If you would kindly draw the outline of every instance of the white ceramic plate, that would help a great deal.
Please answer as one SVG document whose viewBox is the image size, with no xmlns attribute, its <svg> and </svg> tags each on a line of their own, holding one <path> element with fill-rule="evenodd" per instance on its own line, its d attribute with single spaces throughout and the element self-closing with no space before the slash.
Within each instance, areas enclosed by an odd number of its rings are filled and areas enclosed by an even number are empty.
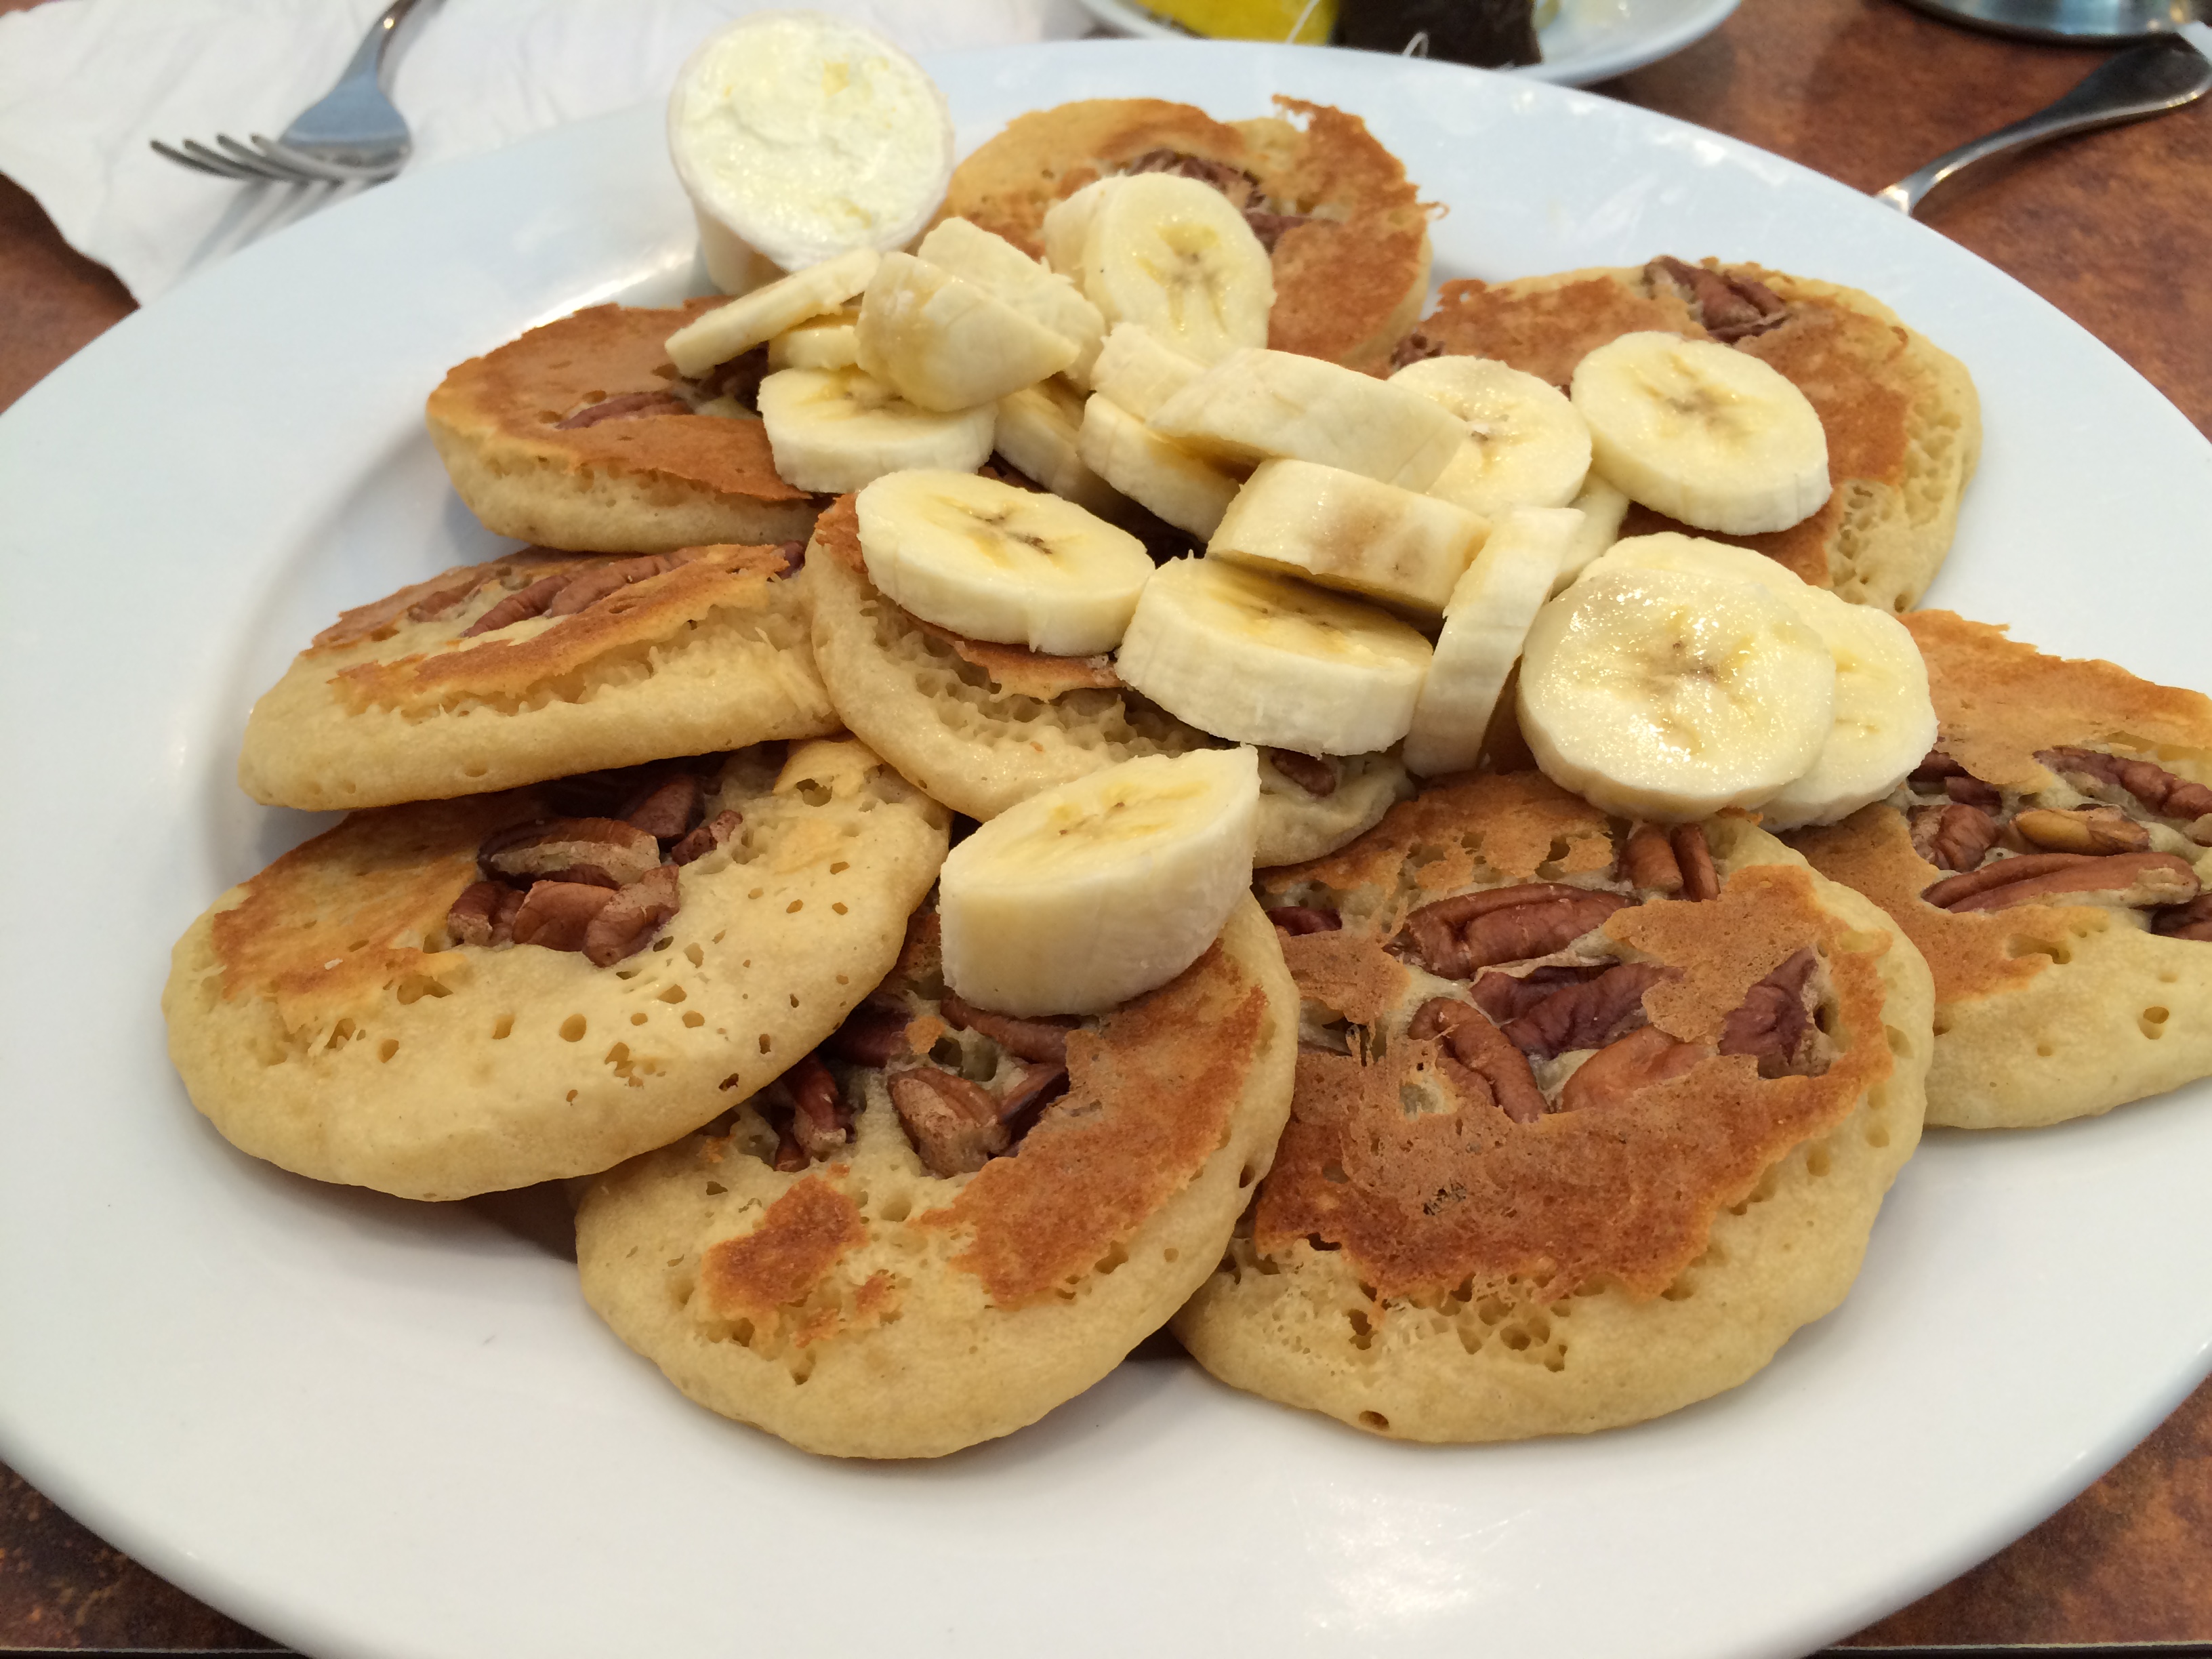
<svg viewBox="0 0 2212 1659">
<path fill-rule="evenodd" d="M 1735 9 L 1739 0 L 1560 0 L 1555 15 L 1538 30 L 1543 62 L 1507 72 L 1529 78 L 1576 87 L 1591 85 L 1667 57 L 1716 29 Z M 1188 32 L 1133 0 L 1080 0 L 1085 8 L 1106 26 L 1138 37 L 1179 40 L 1189 39 Z"/>
<path fill-rule="evenodd" d="M 1723 1659 L 1809 1650 L 1954 1575 L 2057 1506 L 2151 1428 L 2204 1371 L 2212 1331 L 2209 1091 L 2132 1105 L 2101 1121 L 2012 1136 L 1936 1135 L 1897 1183 L 1852 1298 L 1734 1394 L 1626 1432 L 1488 1449 L 1398 1446 L 1230 1393 L 1171 1356 L 1143 1358 L 1021 1435 L 930 1465 L 866 1467 L 811 1459 L 687 1403 L 603 1329 L 512 1206 L 419 1206 L 296 1180 L 235 1154 L 194 1115 L 165 1061 L 156 1006 L 170 942 L 216 893 L 305 835 L 315 821 L 251 806 L 231 781 L 244 712 L 299 644 L 339 609 L 495 546 L 454 501 L 419 424 L 422 398 L 451 363 L 589 301 L 665 298 L 694 283 L 692 231 L 648 109 L 383 188 L 240 254 L 121 324 L 0 419 L 0 708 L 5 708 L 7 947 L 0 954 L 0 1453 L 79 1516 L 168 1577 L 316 1656 L 727 1654 L 1445 1656 L 1476 1651 Z M 2212 447 L 2104 347 L 2021 288 L 1928 229 L 1775 158 L 1601 98 L 1427 63 L 1295 48 L 1085 43 L 938 60 L 968 146 L 1024 108 L 1139 89 L 1243 117 L 1280 90 L 1359 111 L 1451 214 L 1436 226 L 1438 275 L 1504 276 L 1676 254 L 1757 258 L 1873 290 L 1972 366 L 1988 412 L 1987 453 L 1935 599 L 2074 654 L 2104 653 L 2173 684 L 2203 673 L 2196 625 L 2212 611 Z"/>
</svg>

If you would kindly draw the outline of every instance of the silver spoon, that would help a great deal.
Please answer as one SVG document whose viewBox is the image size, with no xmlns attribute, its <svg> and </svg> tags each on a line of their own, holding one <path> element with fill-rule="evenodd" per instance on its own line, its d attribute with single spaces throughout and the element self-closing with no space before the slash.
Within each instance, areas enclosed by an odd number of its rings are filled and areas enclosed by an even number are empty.
<svg viewBox="0 0 2212 1659">
<path fill-rule="evenodd" d="M 1900 180 L 1873 193 L 1876 198 L 1911 216 L 1934 190 L 1978 162 L 2064 135 L 2117 125 L 2181 107 L 2212 89 L 2212 59 L 2191 40 L 2201 33 L 2212 48 L 2212 32 L 2202 24 L 2189 24 L 2181 33 L 2161 33 L 2106 60 L 2066 94 L 2036 113 L 1942 155 Z"/>
</svg>

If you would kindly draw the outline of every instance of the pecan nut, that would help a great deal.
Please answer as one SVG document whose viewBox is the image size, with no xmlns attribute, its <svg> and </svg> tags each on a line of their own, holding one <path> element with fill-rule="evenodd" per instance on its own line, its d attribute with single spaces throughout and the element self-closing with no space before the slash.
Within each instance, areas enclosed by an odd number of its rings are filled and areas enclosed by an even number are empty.
<svg viewBox="0 0 2212 1659">
<path fill-rule="evenodd" d="M 1559 988 L 1503 1027 L 1503 1036 L 1531 1057 L 1549 1059 L 1576 1049 L 1601 1048 L 1649 1020 L 1642 1002 L 1644 991 L 1669 975 L 1671 971 L 1651 963 L 1620 963 L 1590 980 Z"/>
<path fill-rule="evenodd" d="M 1762 284 L 1748 277 L 1698 266 L 1668 255 L 1651 260 L 1646 267 L 1647 279 L 1655 286 L 1663 277 L 1681 289 L 1708 332 L 1717 341 L 1730 343 L 1761 333 L 1778 325 L 1787 315 L 1786 303 Z"/>
<path fill-rule="evenodd" d="M 465 889 L 450 908 L 447 920 L 447 929 L 459 944 L 496 948 L 514 943 L 513 921 L 523 902 L 524 893 L 498 882 L 479 881 Z"/>
<path fill-rule="evenodd" d="M 1662 1084 L 1690 1070 L 1712 1051 L 1701 1045 L 1680 1042 L 1654 1026 L 1644 1026 L 1597 1051 L 1570 1076 L 1561 1091 L 1559 1104 L 1562 1111 L 1601 1110 L 1621 1106 L 1643 1090 Z"/>
<path fill-rule="evenodd" d="M 1625 845 L 1621 859 L 1622 875 L 1628 884 L 1640 890 L 1655 890 L 1666 897 L 1681 893 L 1684 883 L 1683 873 L 1673 851 L 1668 830 L 1654 824 L 1640 824 L 1632 830 Z"/>
<path fill-rule="evenodd" d="M 2193 830 L 2194 822 L 2212 812 L 2212 787 L 2190 781 L 2154 763 L 2074 747 L 2038 752 L 2037 759 L 2063 775 L 2124 789 L 2154 814 L 2190 821 Z"/>
<path fill-rule="evenodd" d="M 613 817 L 561 818 L 514 826 L 488 836 L 479 848 L 478 866 L 484 877 L 520 884 L 543 878 L 571 879 L 579 866 L 591 866 L 619 887 L 635 881 L 662 862 L 658 840 L 647 831 Z"/>
<path fill-rule="evenodd" d="M 573 430 L 591 427 L 605 421 L 659 415 L 690 415 L 691 407 L 681 398 L 665 392 L 645 392 L 623 394 L 590 404 L 556 423 L 555 430 Z"/>
<path fill-rule="evenodd" d="M 680 866 L 693 862 L 725 844 L 736 832 L 742 823 L 741 815 L 736 810 L 725 810 L 686 834 L 672 848 L 668 858 L 672 863 Z"/>
<path fill-rule="evenodd" d="M 910 1017 L 904 1007 L 870 1000 L 856 1007 L 830 1039 L 839 1056 L 854 1064 L 881 1068 L 908 1049 L 905 1035 Z"/>
<path fill-rule="evenodd" d="M 1809 945 L 1797 951 L 1747 992 L 1745 1002 L 1725 1017 L 1719 1044 L 1720 1054 L 1753 1055 L 1760 1078 L 1810 1074 L 1814 1060 L 1809 1040 L 1815 1028 L 1805 994 L 1818 957 Z"/>
<path fill-rule="evenodd" d="M 1914 807 L 1909 818 L 1913 848 L 1927 862 L 1957 872 L 1975 870 L 1999 836 L 1999 827 L 1988 813 L 1972 805 Z"/>
<path fill-rule="evenodd" d="M 616 896 L 616 891 L 601 886 L 558 880 L 541 880 L 532 884 L 511 921 L 514 942 L 559 951 L 581 951 L 592 921 Z"/>
<path fill-rule="evenodd" d="M 1420 908 L 1408 914 L 1399 941 L 1437 977 L 1467 979 L 1484 967 L 1549 954 L 1562 949 L 1632 902 L 1618 895 L 1560 884 L 1527 884 L 1455 896 Z"/>
<path fill-rule="evenodd" d="M 1475 979 L 1470 991 L 1476 1006 L 1502 1027 L 1523 1014 L 1565 986 L 1582 984 L 1608 970 L 1611 963 L 1594 963 L 1586 964 L 1552 964 L 1535 968 L 1518 975 L 1505 970 L 1484 971 Z"/>
<path fill-rule="evenodd" d="M 1445 1071 L 1463 1093 L 1497 1105 L 1514 1122 L 1530 1123 L 1545 1115 L 1547 1104 L 1530 1071 L 1528 1060 L 1477 1008 L 1453 999 L 1436 997 L 1419 1006 L 1408 1026 L 1408 1036 L 1415 1039 L 1442 1038 L 1450 1063 Z"/>
<path fill-rule="evenodd" d="M 2179 905 L 2160 909 L 2151 922 L 2152 932 L 2172 938 L 2197 940 L 2212 940 L 2212 895 L 2206 895 Z"/>
<path fill-rule="evenodd" d="M 1684 879 L 1680 896 L 1688 901 L 1701 902 L 1717 898 L 1720 890 L 1719 879 L 1703 826 L 1696 823 L 1674 825 L 1668 833 L 1669 845 Z"/>
<path fill-rule="evenodd" d="M 790 1134 L 810 1161 L 827 1158 L 848 1144 L 848 1118 L 834 1077 L 818 1058 L 811 1054 L 799 1060 L 786 1079 L 793 1105 Z"/>
<path fill-rule="evenodd" d="M 998 1102 L 978 1084 L 934 1066 L 923 1066 L 892 1077 L 889 1086 L 894 1107 L 925 1166 L 934 1175 L 946 1176 L 980 1170 L 992 1156 L 1005 1150 L 1012 1137 L 999 1116 Z"/>
<path fill-rule="evenodd" d="M 2014 817 L 2012 826 L 2029 844 L 2048 851 L 2095 854 L 2141 852 L 2150 848 L 2148 828 L 2106 806 L 2069 811 L 2033 809 L 2021 811 Z"/>
<path fill-rule="evenodd" d="M 1065 1064 L 1067 1033 L 1077 1023 L 1072 1017 L 1015 1018 L 975 1008 L 949 990 L 941 1000 L 941 1011 L 945 1020 L 957 1029 L 975 1030 L 1024 1060 Z"/>
<path fill-rule="evenodd" d="M 1297 751 L 1272 748 L 1264 750 L 1266 757 L 1273 769 L 1305 793 L 1319 799 L 1332 795 L 1339 786 L 1336 768 L 1329 760 Z"/>
<path fill-rule="evenodd" d="M 587 926 L 580 949 L 595 966 L 607 967 L 646 947 L 665 921 L 680 909 L 679 876 L 674 866 L 658 865 L 635 881 L 623 886 L 595 913 Z"/>
<path fill-rule="evenodd" d="M 644 787 L 613 816 L 662 841 L 681 838 L 698 823 L 704 811 L 704 787 L 696 775 L 681 771 Z"/>
<path fill-rule="evenodd" d="M 2031 854 L 2004 859 L 1934 884 L 1923 894 L 1923 901 L 1958 913 L 2007 908 L 2014 904 L 2063 902 L 2072 896 L 2096 894 L 2130 906 L 2163 906 L 2185 902 L 2197 896 L 2200 885 L 2192 868 L 2182 859 L 2168 854 L 2142 853 L 2101 855 L 2057 854 Z"/>
<path fill-rule="evenodd" d="M 1339 913 L 1313 907 L 1290 905 L 1270 908 L 1264 913 L 1278 930 L 1292 936 L 1340 930 L 1343 922 Z"/>
</svg>

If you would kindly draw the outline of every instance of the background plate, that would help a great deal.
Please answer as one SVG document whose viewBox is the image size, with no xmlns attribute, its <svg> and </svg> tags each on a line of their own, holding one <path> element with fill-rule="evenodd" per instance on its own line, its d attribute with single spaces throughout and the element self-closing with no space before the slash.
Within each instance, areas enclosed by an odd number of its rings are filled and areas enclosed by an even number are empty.
<svg viewBox="0 0 2212 1659">
<path fill-rule="evenodd" d="M 1932 1134 L 1885 1207 L 1856 1292 L 1741 1389 L 1649 1425 L 1598 1437 L 1484 1449 L 1401 1447 L 1229 1393 L 1174 1358 L 1139 1359 L 1029 1431 L 933 1464 L 868 1467 L 814 1460 L 690 1405 L 601 1328 L 514 1200 L 431 1206 L 312 1185 L 236 1155 L 193 1114 L 166 1062 L 156 1007 L 169 943 L 210 899 L 317 825 L 248 804 L 231 780 L 244 712 L 300 643 L 343 606 L 498 547 L 452 498 L 419 423 L 422 398 L 450 364 L 583 304 L 696 288 L 691 228 L 648 108 L 385 187 L 237 256 L 119 325 L 0 417 L 0 693 L 12 803 L 0 832 L 13 899 L 1 972 L 0 1452 L 69 1510 L 181 1585 L 273 1636 L 319 1656 L 703 1655 L 743 1650 L 1065 1655 L 1460 1655 L 1474 1650 L 1692 1659 L 1802 1653 L 1948 1578 L 2057 1506 L 2142 1436 L 2202 1376 L 2212 1348 L 2212 1208 L 2201 1201 L 2212 1135 L 2203 1088 L 2032 1134 Z M 2203 673 L 2193 627 L 2212 605 L 2212 447 L 2115 356 L 2025 289 L 1921 226 L 1775 157 L 1601 98 L 1437 64 L 1306 48 L 1083 43 L 935 60 L 969 147 L 1018 112 L 1067 99 L 1145 92 L 1246 117 L 1279 90 L 1359 112 L 1451 214 L 1436 225 L 1437 275 L 1500 276 L 1673 254 L 1756 259 L 1870 289 L 1967 362 L 1981 385 L 1989 437 L 1954 556 L 1929 597 L 2070 654 L 2108 654 L 2169 684 Z"/>
</svg>

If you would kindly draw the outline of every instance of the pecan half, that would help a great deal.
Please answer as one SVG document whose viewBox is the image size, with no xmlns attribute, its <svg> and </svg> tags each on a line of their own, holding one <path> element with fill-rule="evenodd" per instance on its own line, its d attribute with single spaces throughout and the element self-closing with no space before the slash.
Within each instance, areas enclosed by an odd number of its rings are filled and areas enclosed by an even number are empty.
<svg viewBox="0 0 2212 1659">
<path fill-rule="evenodd" d="M 2154 916 L 2151 924 L 2152 931 L 2165 936 L 2195 940 L 2212 940 L 2212 895 L 2200 896 L 2187 902 L 2160 909 Z"/>
<path fill-rule="evenodd" d="M 665 392 L 641 392 L 618 395 L 589 405 L 556 424 L 555 430 L 574 430 L 595 425 L 605 421 L 657 415 L 690 415 L 691 407 L 678 397 Z"/>
<path fill-rule="evenodd" d="M 2002 810 L 2002 793 L 1996 787 L 1964 773 L 1947 777 L 1942 781 L 1945 793 L 1950 801 L 1993 813 Z"/>
<path fill-rule="evenodd" d="M 1066 1066 L 1046 1062 L 1030 1066 L 998 1103 L 999 1119 L 1006 1129 L 1010 1142 L 1020 1140 L 1046 1106 L 1065 1092 L 1069 1079 Z"/>
<path fill-rule="evenodd" d="M 741 814 L 734 810 L 726 810 L 684 836 L 670 851 L 670 861 L 679 866 L 689 864 L 720 847 L 734 835 L 742 823 Z"/>
<path fill-rule="evenodd" d="M 2193 822 L 2212 812 L 2212 787 L 2191 781 L 2151 763 L 2077 748 L 2069 747 L 2039 752 L 2036 758 L 2062 775 L 2087 778 L 2124 790 L 2154 813 Z"/>
<path fill-rule="evenodd" d="M 1124 176 L 1158 173 L 1190 179 L 1209 185 L 1222 194 L 1241 210 L 1258 194 L 1259 179 L 1254 175 L 1225 163 L 1162 146 L 1146 152 L 1121 169 Z"/>
<path fill-rule="evenodd" d="M 1078 1023 L 1072 1017 L 1015 1018 L 975 1008 L 948 990 L 939 1004 L 945 1019 L 957 1029 L 975 1030 L 1024 1060 L 1065 1064 L 1067 1032 Z"/>
<path fill-rule="evenodd" d="M 681 838 L 698 823 L 703 811 L 704 788 L 700 778 L 690 773 L 678 773 L 645 787 L 613 816 L 662 841 Z"/>
<path fill-rule="evenodd" d="M 1937 748 L 1930 750 L 1908 776 L 1908 781 L 1917 787 L 1931 787 L 1948 778 L 1970 775 L 1963 765 Z"/>
<path fill-rule="evenodd" d="M 1641 1000 L 1646 989 L 1669 975 L 1669 970 L 1650 963 L 1622 963 L 1586 981 L 1561 988 L 1504 1026 L 1502 1034 L 1522 1051 L 1534 1057 L 1548 1059 L 1575 1049 L 1601 1048 L 1649 1020 Z"/>
<path fill-rule="evenodd" d="M 1527 1058 L 1475 1007 L 1452 999 L 1437 997 L 1420 1005 L 1408 1025 L 1408 1036 L 1416 1039 L 1442 1037 L 1449 1060 L 1460 1071 L 1445 1070 L 1464 1093 L 1495 1103 L 1514 1122 L 1531 1123 L 1544 1115 L 1547 1104 L 1531 1073 Z"/>
<path fill-rule="evenodd" d="M 2063 902 L 2070 895 L 2099 894 L 2132 906 L 2161 906 L 2184 902 L 2197 896 L 2199 884 L 2192 868 L 2172 854 L 2142 853 L 2098 856 L 2062 854 L 2031 854 L 2002 860 L 1934 884 L 1922 894 L 1923 901 L 1958 913 L 2006 908 L 2016 904 Z"/>
<path fill-rule="evenodd" d="M 940 1176 L 974 1172 L 1009 1144 L 1010 1134 L 1000 1119 L 998 1103 L 981 1085 L 934 1066 L 926 1066 L 892 1077 L 889 1085 L 893 1104 L 926 1168 Z"/>
<path fill-rule="evenodd" d="M 849 1139 L 848 1116 L 834 1077 L 818 1058 L 810 1054 L 795 1064 L 786 1079 L 793 1103 L 790 1135 L 811 1161 L 827 1158 L 846 1146 Z"/>
<path fill-rule="evenodd" d="M 1668 256 L 1661 256 L 1646 265 L 1647 278 L 1656 286 L 1658 280 L 1667 278 L 1683 289 L 1707 331 L 1717 340 L 1729 343 L 1760 333 L 1781 323 L 1788 313 L 1785 303 L 1768 289 L 1751 278 L 1714 270 Z"/>
<path fill-rule="evenodd" d="M 1335 767 L 1327 759 L 1297 751 L 1272 748 L 1264 750 L 1266 757 L 1277 771 L 1309 794 L 1324 799 L 1333 794 L 1339 785 Z"/>
<path fill-rule="evenodd" d="M 1604 1109 L 1624 1104 L 1643 1090 L 1668 1080 L 1688 1071 L 1711 1052 L 1702 1045 L 1684 1042 L 1652 1026 L 1646 1026 L 1600 1049 L 1573 1073 L 1562 1089 L 1559 1108 L 1565 1111 Z"/>
<path fill-rule="evenodd" d="M 1394 369 L 1405 368 L 1413 362 L 1424 361 L 1443 355 L 1444 349 L 1442 343 L 1429 337 L 1417 329 L 1402 338 L 1393 349 L 1389 363 Z"/>
<path fill-rule="evenodd" d="M 1423 964 L 1439 977 L 1465 980 L 1483 967 L 1545 955 L 1561 950 L 1631 901 L 1613 894 L 1558 884 L 1528 884 L 1456 896 L 1410 912 L 1397 943 L 1418 954 Z"/>
<path fill-rule="evenodd" d="M 1721 889 L 1719 880 L 1703 826 L 1696 823 L 1674 824 L 1668 832 L 1669 845 L 1683 878 L 1682 898 L 1699 902 L 1717 898 Z"/>
<path fill-rule="evenodd" d="M 1805 999 L 1806 988 L 1817 962 L 1817 954 L 1809 945 L 1797 951 L 1749 990 L 1743 1004 L 1725 1017 L 1719 1044 L 1720 1054 L 1754 1055 L 1759 1077 L 1770 1079 L 1789 1074 L 1811 1075 L 1810 1036 L 1814 1028 Z"/>
<path fill-rule="evenodd" d="M 1914 850 L 1926 861 L 1942 868 L 1964 872 L 1976 869 L 1998 837 L 2000 829 L 1990 815 L 1975 805 L 1954 805 L 1913 808 L 1908 819 Z"/>
<path fill-rule="evenodd" d="M 1273 908 L 1265 912 L 1274 927 L 1285 933 L 1295 936 L 1341 929 L 1341 916 L 1335 912 L 1312 907 L 1291 905 Z"/>
<path fill-rule="evenodd" d="M 462 639 L 476 637 L 541 615 L 569 580 L 568 574 L 547 576 L 498 601 L 460 634 Z"/>
<path fill-rule="evenodd" d="M 494 948 L 512 945 L 514 920 L 524 900 L 522 891 L 488 879 L 474 883 L 465 890 L 448 911 L 447 927 L 458 943 Z"/>
<path fill-rule="evenodd" d="M 1683 874 L 1673 852 L 1668 830 L 1653 824 L 1639 824 L 1631 833 L 1621 854 L 1621 873 L 1629 884 L 1641 890 L 1655 890 L 1669 897 L 1683 890 Z"/>
<path fill-rule="evenodd" d="M 907 1010 L 900 1006 L 866 1000 L 855 1008 L 830 1040 L 839 1055 L 854 1064 L 879 1068 L 907 1051 L 906 1030 L 910 1018 Z"/>
<path fill-rule="evenodd" d="M 514 942 L 560 951 L 581 951 L 592 920 L 616 897 L 616 892 L 604 887 L 559 880 L 539 880 L 530 887 L 511 922 Z"/>
<path fill-rule="evenodd" d="M 676 568 L 677 561 L 664 556 L 653 556 L 594 566 L 572 576 L 545 609 L 547 617 L 560 617 L 576 614 L 604 598 L 636 582 Z"/>
<path fill-rule="evenodd" d="M 1607 971 L 1612 963 L 1594 963 L 1586 964 L 1553 964 L 1539 967 L 1518 975 L 1504 970 L 1483 971 L 1474 981 L 1470 991 L 1474 1003 L 1501 1027 L 1540 1004 L 1563 987 L 1587 982 Z"/>
<path fill-rule="evenodd" d="M 647 946 L 658 931 L 680 908 L 678 874 L 673 865 L 658 865 L 635 881 L 622 886 L 590 921 L 580 948 L 595 966 L 607 967 Z"/>
<path fill-rule="evenodd" d="M 2017 813 L 2011 825 L 2027 842 L 2048 851 L 2100 854 L 2148 851 L 2150 845 L 2149 830 L 2109 806 L 2072 810 L 2033 809 Z"/>
<path fill-rule="evenodd" d="M 592 866 L 618 887 L 637 880 L 662 862 L 658 840 L 645 830 L 615 818 L 585 817 L 559 819 L 514 826 L 489 836 L 479 848 L 478 868 L 488 878 L 520 884 L 544 878 L 573 878 L 570 872 L 580 866 Z"/>
</svg>

